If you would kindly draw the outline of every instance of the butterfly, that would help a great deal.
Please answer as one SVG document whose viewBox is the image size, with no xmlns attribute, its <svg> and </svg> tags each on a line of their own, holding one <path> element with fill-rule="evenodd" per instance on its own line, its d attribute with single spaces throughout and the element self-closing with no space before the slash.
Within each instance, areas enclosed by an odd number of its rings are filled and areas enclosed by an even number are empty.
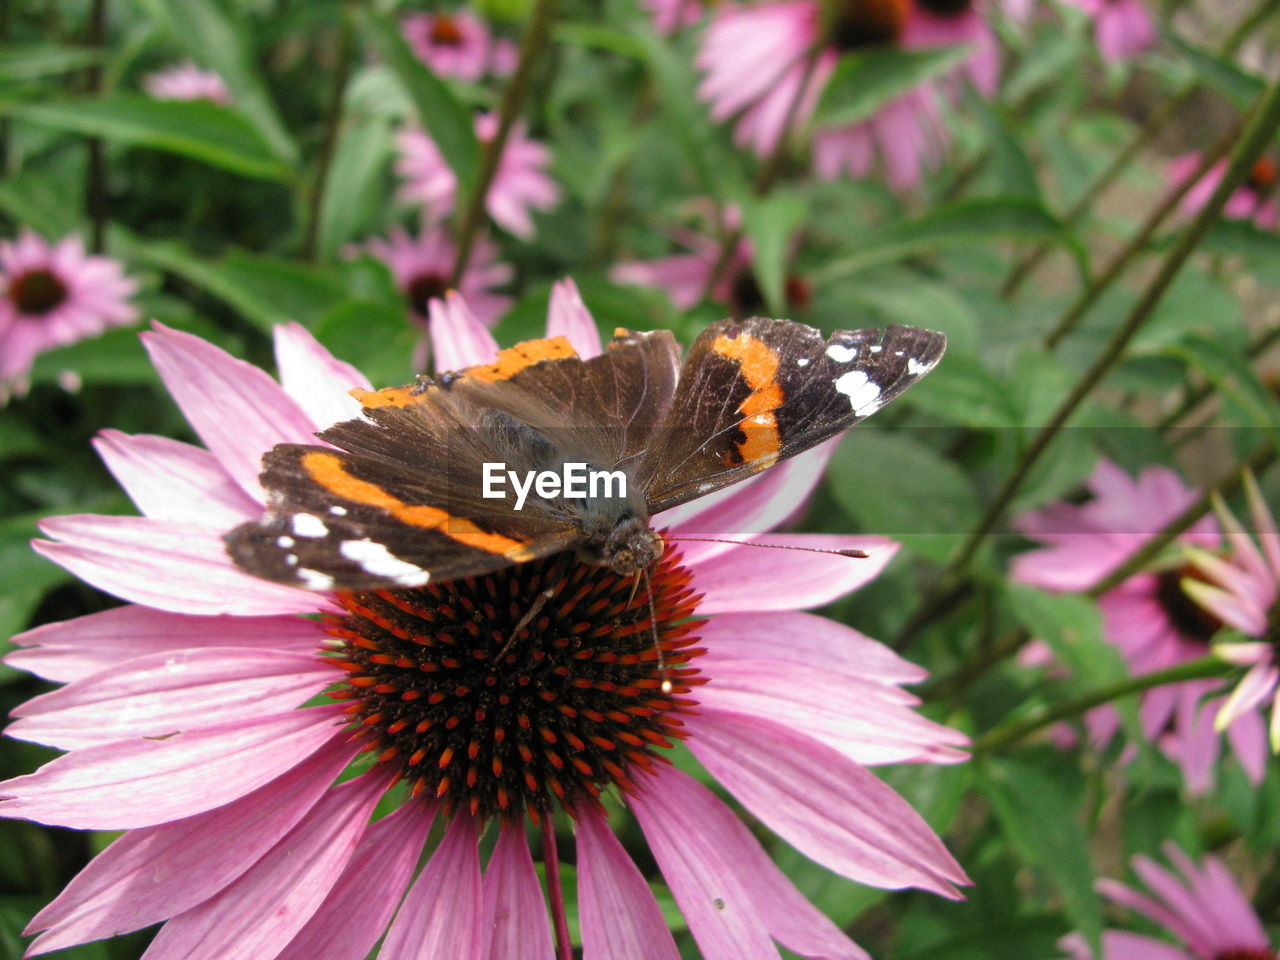
<svg viewBox="0 0 1280 960">
<path fill-rule="evenodd" d="M 936 366 L 946 348 L 943 334 L 906 325 L 839 331 L 829 336 L 796 321 L 757 317 L 713 323 L 699 335 L 683 359 L 671 331 L 617 331 L 602 354 L 583 360 L 563 337 L 528 341 L 502 351 L 493 362 L 378 391 L 352 391 L 364 408 L 361 417 L 331 426 L 316 435 L 328 445 L 280 444 L 265 455 L 261 479 L 268 496 L 265 515 L 228 533 L 227 548 L 236 565 L 262 578 L 318 590 L 398 589 L 478 575 L 564 551 L 625 576 L 645 570 L 661 556 L 665 543 L 649 526 L 653 515 L 730 486 L 829 439 L 884 406 Z"/>
</svg>

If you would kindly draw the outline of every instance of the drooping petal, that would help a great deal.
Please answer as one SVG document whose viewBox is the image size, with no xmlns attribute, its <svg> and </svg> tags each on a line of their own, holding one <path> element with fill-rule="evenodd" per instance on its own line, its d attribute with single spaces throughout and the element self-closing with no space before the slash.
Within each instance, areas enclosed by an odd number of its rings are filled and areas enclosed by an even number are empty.
<svg viewBox="0 0 1280 960">
<path fill-rule="evenodd" d="M 1255 707 L 1274 691 L 1280 679 L 1280 669 L 1271 663 L 1263 662 L 1250 668 L 1236 686 L 1218 712 L 1214 727 L 1220 732 L 1232 724 L 1245 712 Z"/>
<path fill-rule="evenodd" d="M 705 767 L 754 815 L 803 853 L 832 870 L 857 881 L 884 888 L 920 887 L 951 898 L 960 897 L 953 884 L 967 882 L 963 871 L 916 811 L 887 785 L 833 749 L 775 723 L 742 715 L 729 722 L 717 715 L 702 716 L 689 747 Z"/>
<path fill-rule="evenodd" d="M 191 816 L 232 801 L 264 785 L 306 758 L 332 737 L 337 708 L 317 707 L 261 717 L 252 724 L 234 722 L 178 732 L 162 739 L 140 739 L 92 747 L 59 757 L 31 774 L 0 782 L 0 816 L 28 819 L 47 824 L 84 829 L 117 830 L 147 826 Z"/>
<path fill-rule="evenodd" d="M 337 359 L 305 328 L 296 322 L 276 326 L 273 330 L 274 348 L 281 384 L 288 395 L 295 400 L 317 428 L 323 428 L 337 422 L 359 416 L 361 406 L 348 392 L 351 388 L 372 389 L 365 376 L 353 366 Z"/>
<path fill-rule="evenodd" d="M 409 803 L 403 805 L 367 829 L 349 862 L 321 905 L 276 960 L 363 960 L 381 937 L 400 903 L 412 877 L 428 835 L 435 811 L 434 806 Z"/>
<path fill-rule="evenodd" d="M 142 334 L 143 341 L 162 380 L 195 431 L 231 477 L 252 497 L 260 502 L 265 498 L 259 480 L 262 455 L 278 443 L 314 443 L 314 423 L 298 404 L 262 370 L 193 335 L 156 325 L 157 331 Z"/>
<path fill-rule="evenodd" d="M 25 647 L 7 655 L 5 663 L 58 682 L 78 681 L 122 662 L 151 654 L 213 646 L 249 647 L 298 653 L 314 651 L 324 635 L 316 621 L 294 616 L 249 617 L 219 616 L 192 616 L 162 611 L 139 605 L 128 605 L 33 629 L 12 638 L 13 643 Z"/>
<path fill-rule="evenodd" d="M 483 956 L 485 939 L 482 927 L 482 893 L 475 824 L 468 816 L 459 815 L 454 817 L 444 837 L 406 896 L 387 934 L 380 951 L 380 960 L 418 960 L 425 957 L 445 957 L 471 958 Z"/>
<path fill-rule="evenodd" d="M 40 526 L 45 533 L 64 542 L 32 541 L 35 550 L 97 588 L 127 600 L 174 613 L 256 616 L 290 613 L 314 613 L 319 605 L 316 594 L 260 579 L 238 570 L 229 558 L 220 532 L 207 527 L 126 516 L 70 515 L 46 519 Z"/>
<path fill-rule="evenodd" d="M 731 811 L 706 788 L 679 771 L 664 769 L 628 801 L 706 960 L 777 960 L 773 938 L 802 956 L 835 960 L 867 960 L 867 955 L 800 894 Z"/>
<path fill-rule="evenodd" d="M 34 917 L 26 932 L 46 930 L 30 947 L 31 956 L 136 930 L 173 917 L 207 900 L 239 876 L 297 824 L 328 789 L 357 750 L 342 734 L 278 778 L 236 801 L 192 817 L 127 832 L 94 859 L 69 883 L 59 896 Z"/>
<path fill-rule="evenodd" d="M 14 710 L 12 715 L 21 718 L 5 731 L 10 736 L 68 750 L 137 738 L 156 738 L 207 724 L 214 717 L 220 722 L 252 723 L 257 716 L 285 711 L 301 705 L 336 680 L 337 669 L 314 655 L 227 647 L 154 654 L 126 662 L 94 676 L 29 700 Z"/>
<path fill-rule="evenodd" d="M 821 606 L 871 581 L 881 572 L 898 549 L 898 544 L 880 537 L 806 534 L 769 534 L 767 542 L 787 546 L 799 546 L 823 550 L 862 549 L 871 555 L 859 560 L 839 555 L 745 547 L 736 547 L 696 568 L 693 579 L 693 589 L 705 595 L 699 606 L 699 614 L 789 610 Z"/>
<path fill-rule="evenodd" d="M 601 339 L 593 317 L 583 302 L 577 287 L 572 278 L 566 278 L 553 284 L 549 304 L 546 334 L 548 338 L 565 336 L 579 356 L 585 359 L 599 355 L 602 351 Z"/>
<path fill-rule="evenodd" d="M 679 953 L 659 907 L 646 881 L 612 832 L 603 816 L 593 809 L 585 809 L 576 820 L 579 907 L 584 960 L 677 960 Z"/>
<path fill-rule="evenodd" d="M 160 436 L 127 434 L 114 430 L 103 430 L 93 443 L 110 471 L 143 514 L 154 519 L 199 524 L 226 530 L 257 517 L 262 507 L 236 484 L 214 456 L 205 449 Z"/>
<path fill-rule="evenodd" d="M 485 870 L 482 883 L 483 905 L 483 926 L 486 932 L 485 951 L 480 960 L 553 960 L 554 950 L 548 913 L 522 824 L 504 825 Z"/>
<path fill-rule="evenodd" d="M 499 351 L 498 344 L 486 327 L 475 316 L 461 295 L 450 290 L 443 301 L 433 299 L 430 304 L 430 330 L 436 369 L 440 371 L 459 370 L 470 366 L 492 362 Z"/>
<path fill-rule="evenodd" d="M 275 957 L 313 915 L 343 871 L 367 827 L 369 816 L 388 785 L 384 776 L 368 774 L 331 789 L 287 835 L 245 873 L 215 897 L 169 921 L 156 936 L 144 955 L 144 960 L 256 960 L 263 957 Z"/>
</svg>

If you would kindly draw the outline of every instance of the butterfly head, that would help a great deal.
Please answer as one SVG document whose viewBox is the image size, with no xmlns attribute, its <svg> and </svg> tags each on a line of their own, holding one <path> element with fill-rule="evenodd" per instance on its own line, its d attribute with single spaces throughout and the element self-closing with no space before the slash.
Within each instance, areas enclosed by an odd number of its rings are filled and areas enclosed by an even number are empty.
<svg viewBox="0 0 1280 960">
<path fill-rule="evenodd" d="M 579 559 L 594 565 L 608 567 L 621 576 L 627 577 L 648 568 L 662 556 L 665 545 L 663 539 L 649 528 L 647 518 L 628 510 L 617 516 L 610 525 L 600 527 L 595 535 L 588 534 L 586 540 L 578 550 Z"/>
</svg>

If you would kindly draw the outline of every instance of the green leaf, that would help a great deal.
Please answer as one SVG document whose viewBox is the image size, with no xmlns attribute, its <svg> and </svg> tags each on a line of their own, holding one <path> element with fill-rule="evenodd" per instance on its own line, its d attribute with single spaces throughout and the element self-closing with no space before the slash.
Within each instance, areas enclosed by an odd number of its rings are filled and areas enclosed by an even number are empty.
<svg viewBox="0 0 1280 960">
<path fill-rule="evenodd" d="M 863 428 L 851 432 L 838 446 L 826 482 L 835 501 L 867 531 L 901 540 L 904 547 L 934 561 L 944 561 L 960 536 L 972 526 L 978 515 L 978 500 L 970 482 L 957 467 L 934 450 L 906 436 Z"/>
<path fill-rule="evenodd" d="M 371 43 L 391 69 L 415 105 L 420 123 L 430 134 L 459 183 L 459 197 L 466 197 L 472 192 L 479 176 L 480 149 L 470 111 L 460 102 L 447 85 L 418 58 L 401 34 L 398 24 L 394 19 L 362 10 L 362 25 Z"/>
<path fill-rule="evenodd" d="M 1260 381 L 1250 365 L 1241 355 L 1218 340 L 1206 337 L 1192 335 L 1165 348 L 1166 352 L 1182 360 L 1205 376 L 1218 392 L 1232 401 L 1253 426 L 1260 427 L 1268 433 L 1273 444 L 1280 446 L 1280 405 L 1273 394 Z"/>
<path fill-rule="evenodd" d="M 252 178 L 285 181 L 292 171 L 278 160 L 254 127 L 235 110 L 206 101 L 162 101 L 131 93 L 117 93 L 99 98 L 36 102 L 0 102 L 0 114 L 15 119 L 128 145 L 169 151 Z"/>
<path fill-rule="evenodd" d="M 291 171 L 299 157 L 298 148 L 284 124 L 258 70 L 256 54 L 241 24 L 216 0 L 138 0 L 152 17 L 165 25 L 173 40 L 201 65 L 218 73 L 226 84 L 238 109 L 258 132 L 273 156 Z"/>
<path fill-rule="evenodd" d="M 1006 382 L 988 371 L 977 358 L 958 352 L 949 352 L 937 369 L 911 390 L 912 405 L 944 422 L 971 428 L 996 428 L 1015 427 L 1020 423 L 1016 405 Z"/>
<path fill-rule="evenodd" d="M 1040 239 L 1051 238 L 1060 232 L 1060 224 L 1041 204 L 1026 198 L 969 199 L 936 209 L 916 219 L 892 223 L 861 244 L 854 244 L 854 252 L 814 272 L 812 278 L 816 285 L 829 283 L 881 264 L 947 246 L 971 244 L 996 238 L 1018 237 Z"/>
<path fill-rule="evenodd" d="M 996 105 L 967 87 L 966 104 L 978 117 L 990 148 L 991 166 L 1000 196 L 1021 197 L 1038 200 L 1041 195 L 1034 165 L 1013 133 L 1007 120 L 1007 111 L 999 109 Z"/>
<path fill-rule="evenodd" d="M 80 196 L 74 190 L 68 190 L 68 179 L 57 175 L 55 171 L 34 165 L 16 175 L 0 179 L 0 208 L 18 222 L 33 229 L 48 239 L 57 239 L 73 232 L 79 224 Z M 80 180 L 75 180 L 75 187 L 79 187 Z"/>
<path fill-rule="evenodd" d="M 944 333 L 948 339 L 948 363 L 956 352 L 972 352 L 978 347 L 980 322 L 977 314 L 954 284 L 936 281 L 916 270 L 897 268 L 886 268 L 845 281 L 834 288 L 824 288 L 824 300 L 834 297 L 842 306 L 842 313 L 832 321 L 841 329 L 864 325 L 851 314 L 858 308 L 868 309 L 885 321 L 926 327 Z"/>
<path fill-rule="evenodd" d="M 843 55 L 818 101 L 813 123 L 820 128 L 851 125 L 872 116 L 888 101 L 947 71 L 959 63 L 971 53 L 970 47 L 964 45 L 914 50 L 886 47 Z"/>
<path fill-rule="evenodd" d="M 774 191 L 765 197 L 744 205 L 744 218 L 747 235 L 752 242 L 754 254 L 752 269 L 769 309 L 773 315 L 780 315 L 786 312 L 785 284 L 791 237 L 804 221 L 808 213 L 808 205 L 803 198 L 793 193 Z"/>
<path fill-rule="evenodd" d="M 106 56 L 103 50 L 43 44 L 7 45 L 0 50 L 0 81 L 26 81 L 78 70 L 101 63 Z"/>
<path fill-rule="evenodd" d="M 157 383 L 156 374 L 142 346 L 136 329 L 114 329 L 101 335 L 46 352 L 37 357 L 31 372 L 32 380 L 38 382 L 56 381 L 63 372 L 71 372 L 88 382 L 137 383 Z"/>
<path fill-rule="evenodd" d="M 1202 249 L 1208 252 L 1244 257 L 1270 264 L 1280 261 L 1280 235 L 1273 231 L 1260 228 L 1253 221 L 1220 219 L 1211 226 L 1202 243 Z"/>
<path fill-rule="evenodd" d="M 1031 763 L 1005 759 L 985 761 L 978 769 L 978 782 L 1005 834 L 1019 854 L 1049 880 L 1061 895 L 1066 913 L 1093 948 L 1095 956 L 1101 954 L 1102 913 L 1094 890 L 1095 875 L 1089 854 L 1088 837 L 1078 821 L 1077 799 L 1056 780 Z"/>
<path fill-rule="evenodd" d="M 364 115 L 352 119 L 345 127 L 336 146 L 321 205 L 319 219 L 319 247 L 322 257 L 334 258 L 344 243 L 357 236 L 372 224 L 385 208 L 383 193 L 386 162 L 391 152 L 390 121 L 386 116 Z"/>
<path fill-rule="evenodd" d="M 1265 90 L 1265 84 L 1262 79 L 1243 70 L 1232 60 L 1203 51 L 1175 34 L 1169 33 L 1168 38 L 1195 70 L 1201 80 L 1234 102 L 1237 107 L 1246 108 Z"/>
<path fill-rule="evenodd" d="M 566 22 L 555 25 L 554 36 L 556 40 L 592 49 L 601 50 L 640 60 L 644 59 L 645 53 L 643 45 L 632 35 L 622 30 L 590 22 Z"/>
<path fill-rule="evenodd" d="M 1095 602 L 1076 594 L 1052 594 L 1030 586 L 1010 581 L 1007 585 L 1007 594 L 1014 616 L 1031 634 L 1047 643 L 1057 658 L 1071 670 L 1075 684 L 1085 691 L 1119 682 L 1129 675 L 1124 659 L 1118 649 L 1104 639 L 1102 616 Z"/>
<path fill-rule="evenodd" d="M 399 385 L 411 381 L 414 373 L 412 358 L 414 347 L 423 332 L 410 323 L 404 302 L 353 300 L 340 304 L 323 315 L 312 328 L 314 335 L 336 356 L 350 363 L 366 375 L 375 386 Z"/>
</svg>

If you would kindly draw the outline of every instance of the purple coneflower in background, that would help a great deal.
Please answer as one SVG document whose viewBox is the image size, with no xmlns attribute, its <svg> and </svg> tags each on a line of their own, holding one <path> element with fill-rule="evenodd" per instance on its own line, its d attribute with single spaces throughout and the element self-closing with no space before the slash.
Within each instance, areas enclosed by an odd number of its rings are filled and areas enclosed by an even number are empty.
<svg viewBox="0 0 1280 960">
<path fill-rule="evenodd" d="M 486 23 L 467 11 L 412 14 L 404 18 L 401 27 L 404 37 L 417 54 L 436 74 L 475 82 L 487 73 L 506 75 L 514 69 L 517 54 L 515 46 L 508 41 L 492 37 Z"/>
<path fill-rule="evenodd" d="M 485 576 L 414 589 L 353 594 L 305 591 L 248 577 L 227 559 L 222 534 L 262 513 L 261 454 L 278 442 L 314 443 L 313 431 L 359 411 L 346 388 L 368 384 L 295 325 L 275 333 L 281 382 L 194 336 L 159 328 L 145 342 L 166 385 L 206 446 L 106 431 L 98 448 L 144 516 L 67 516 L 47 520 L 39 551 L 129 605 L 27 632 L 9 663 L 67 685 L 25 704 L 9 734 L 71 751 L 35 772 L 0 784 L 0 814 L 82 829 L 127 830 L 32 921 L 36 954 L 165 922 L 148 951 L 150 959 L 362 960 L 382 937 L 381 960 L 450 956 L 496 960 L 550 960 L 556 947 L 524 830 L 526 812 L 544 827 L 544 858 L 555 808 L 569 812 L 575 828 L 580 933 L 585 960 L 677 960 L 677 950 L 647 883 L 609 828 L 605 810 L 620 798 L 636 818 L 700 948 L 709 960 L 771 955 L 775 939 L 805 957 L 864 960 L 866 955 L 798 893 L 736 816 L 708 788 L 668 764 L 664 750 L 677 738 L 763 824 L 817 862 L 864 883 L 955 894 L 965 875 L 922 819 L 863 764 L 960 761 L 963 737 L 918 715 L 902 684 L 920 681 L 924 672 L 853 629 L 800 610 L 823 605 L 878 576 L 897 545 L 873 536 L 773 535 L 775 543 L 868 550 L 869 560 L 700 542 L 669 550 L 653 571 L 654 618 L 674 689 L 662 694 L 647 602 L 607 569 L 575 563 L 557 583 L 559 610 L 512 654 L 515 672 L 495 669 L 491 654 L 455 654 L 506 636 L 553 571 L 539 560 Z M 831 444 L 657 519 L 673 533 L 764 529 L 788 517 L 819 479 Z M 458 363 L 490 363 L 497 345 L 451 293 L 443 311 L 466 328 L 433 324 L 436 354 Z M 589 356 L 602 349 L 596 327 L 569 284 L 554 289 L 547 328 Z M 414 876 L 434 819 L 447 824 L 422 871 Z M 592 635 L 594 655 L 566 657 L 569 636 Z M 483 870 L 476 842 L 488 828 L 498 836 Z M 562 894 L 553 883 L 549 899 L 559 915 Z M 363 761 L 334 782 L 363 747 Z"/>
<path fill-rule="evenodd" d="M 99 334 L 110 327 L 127 325 L 135 320 L 138 313 L 128 300 L 136 292 L 137 282 L 124 274 L 121 266 L 114 258 L 86 254 L 80 238 L 70 235 L 52 246 L 31 230 L 23 229 L 15 241 L 0 241 L 0 377 L 0 390 L 26 374 L 38 353 Z"/>
<path fill-rule="evenodd" d="M 1093 18 L 1095 41 L 1103 58 L 1113 63 L 1132 58 L 1154 45 L 1156 38 L 1155 26 L 1143 0 L 1062 0 L 1067 3 L 1080 9 Z"/>
<path fill-rule="evenodd" d="M 190 59 L 180 64 L 146 75 L 143 79 L 143 87 L 153 97 L 163 100 L 206 100 L 223 105 L 229 105 L 232 101 L 231 93 L 220 75 L 213 71 L 201 69 Z"/>
<path fill-rule="evenodd" d="M 1265 155 L 1256 161 L 1245 181 L 1231 194 L 1221 214 L 1228 219 L 1251 220 L 1262 229 L 1274 230 L 1280 222 L 1280 204 L 1275 193 L 1280 179 L 1275 162 Z M 1182 212 L 1189 216 L 1200 210 L 1208 201 L 1226 172 L 1227 160 L 1223 159 L 1209 168 L 1184 196 L 1181 206 Z M 1190 178 L 1201 163 L 1201 156 L 1197 153 L 1188 153 L 1175 159 L 1168 165 L 1167 178 L 1170 185 L 1181 185 Z"/>
<path fill-rule="evenodd" d="M 1215 857 L 1206 856 L 1199 867 L 1171 841 L 1163 845 L 1165 856 L 1178 872 L 1167 870 L 1146 856 L 1135 856 L 1131 862 L 1134 871 L 1154 896 L 1107 878 L 1097 881 L 1097 890 L 1114 903 L 1143 915 L 1177 939 L 1178 945 L 1128 931 L 1105 930 L 1102 937 L 1102 960 L 1275 960 L 1277 954 L 1271 946 L 1259 917 L 1223 863 Z M 1060 944 L 1076 960 L 1092 960 L 1092 953 L 1080 934 L 1072 934 Z"/>
<path fill-rule="evenodd" d="M 1016 556 L 1011 567 L 1014 579 L 1056 592 L 1082 592 L 1100 581 L 1192 502 L 1194 495 L 1171 470 L 1151 465 L 1134 480 L 1112 462 L 1100 461 L 1088 483 L 1094 498 L 1083 505 L 1060 503 L 1021 518 L 1017 526 L 1025 535 L 1048 545 Z M 1099 598 L 1105 638 L 1119 649 L 1135 675 L 1162 669 L 1205 656 L 1222 622 L 1212 610 L 1184 590 L 1191 565 L 1135 574 Z M 1143 731 L 1180 765 L 1189 790 L 1199 794 L 1209 788 L 1220 742 L 1213 722 L 1223 698 L 1202 702 L 1218 682 L 1206 678 L 1158 687 L 1143 694 L 1140 716 Z M 1266 763 L 1266 739 L 1262 722 L 1257 712 L 1242 712 L 1226 730 L 1235 753 L 1252 782 L 1260 783 Z M 1090 711 L 1085 721 L 1097 746 L 1105 745 L 1117 731 L 1118 715 L 1107 706 Z M 1216 549 L 1221 542 L 1212 518 L 1206 518 L 1179 538 L 1182 544 Z"/>
<path fill-rule="evenodd" d="M 499 163 L 485 199 L 487 212 L 495 222 L 516 236 L 528 240 L 535 234 L 530 210 L 549 210 L 559 201 L 559 188 L 546 172 L 551 158 L 546 146 L 526 138 L 524 121 L 517 121 L 508 134 Z M 414 129 L 401 131 L 397 139 L 399 154 L 395 168 L 404 181 L 400 191 L 401 198 L 411 203 L 424 204 L 427 217 L 434 221 L 448 217 L 456 203 L 457 179 L 428 133 Z M 492 113 L 478 115 L 475 120 L 476 135 L 482 143 L 491 140 L 497 132 L 499 117 Z"/>
</svg>

